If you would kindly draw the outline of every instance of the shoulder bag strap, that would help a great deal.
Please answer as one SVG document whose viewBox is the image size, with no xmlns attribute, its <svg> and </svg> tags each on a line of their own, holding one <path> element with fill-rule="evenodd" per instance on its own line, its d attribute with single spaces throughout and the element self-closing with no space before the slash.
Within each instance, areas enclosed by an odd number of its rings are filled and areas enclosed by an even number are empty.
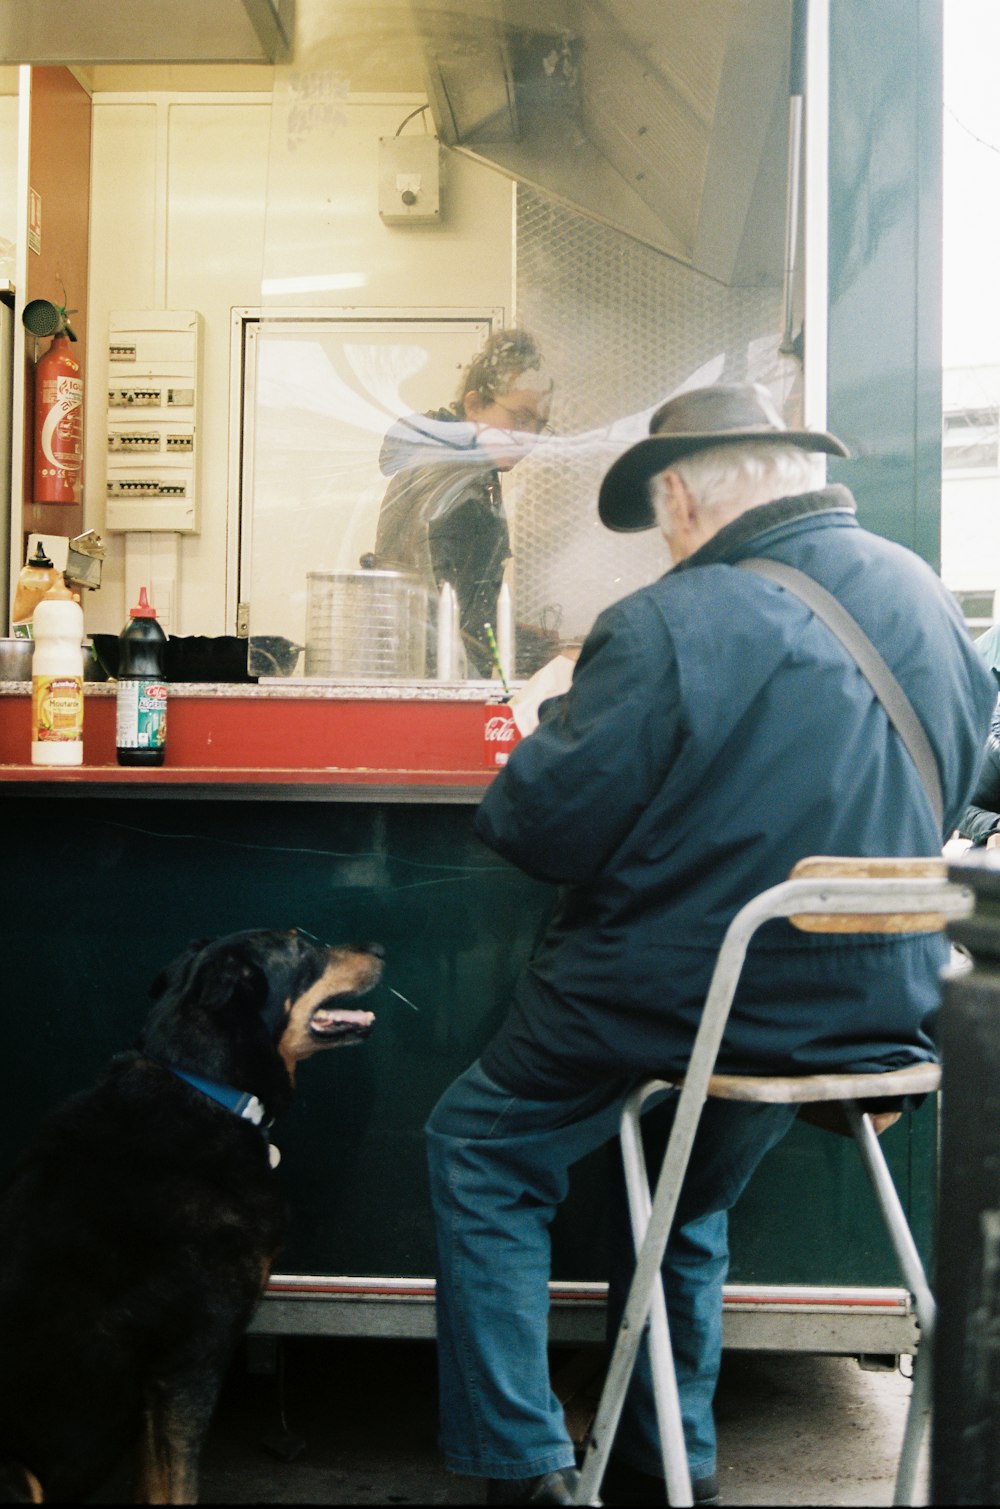
<svg viewBox="0 0 1000 1509">
<path fill-rule="evenodd" d="M 869 682 L 915 764 L 939 828 L 943 826 L 943 797 L 937 762 L 925 731 L 909 699 L 883 658 L 853 617 L 834 596 L 807 574 L 782 562 L 767 558 L 749 558 L 736 563 L 739 568 L 753 571 L 782 586 L 803 601 L 843 644 Z"/>
</svg>

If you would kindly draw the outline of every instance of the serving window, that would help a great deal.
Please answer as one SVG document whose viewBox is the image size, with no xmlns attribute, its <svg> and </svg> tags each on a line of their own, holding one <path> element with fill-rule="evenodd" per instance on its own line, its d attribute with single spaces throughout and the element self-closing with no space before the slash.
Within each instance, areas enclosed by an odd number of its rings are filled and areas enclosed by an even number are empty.
<svg viewBox="0 0 1000 1509">
<path fill-rule="evenodd" d="M 517 6 L 451 8 L 419 0 L 411 7 L 340 8 L 299 45 L 296 68 L 277 69 L 273 100 L 261 308 L 236 312 L 241 540 L 231 546 L 237 595 L 251 636 L 280 635 L 307 648 L 297 671 L 321 679 L 464 682 L 498 677 L 479 630 L 460 623 L 458 654 L 449 653 L 445 570 L 387 556 L 379 520 L 395 475 L 386 465 L 385 436 L 415 425 L 413 465 L 433 465 L 439 443 L 463 466 L 463 436 L 441 412 L 458 399 L 462 370 L 493 331 L 517 327 L 538 343 L 552 396 L 515 465 L 500 468 L 496 507 L 508 536 L 500 597 L 492 580 L 475 612 L 490 623 L 505 680 L 522 680 L 566 643 L 581 641 L 604 606 L 661 575 L 670 562 L 656 534 L 614 535 L 600 525 L 595 507 L 600 479 L 614 457 L 647 432 L 652 410 L 685 385 L 750 379 L 766 383 L 792 423 L 822 424 L 823 317 L 807 326 L 806 223 L 824 188 L 803 144 L 803 39 L 793 37 L 791 0 L 692 7 L 686 3 L 569 8 L 539 4 L 528 23 Z M 300 212 L 317 177 L 329 186 L 329 214 Z M 400 639 L 399 654 L 379 658 L 371 644 L 381 635 Z M 337 206 L 350 207 L 352 236 L 336 242 Z M 434 498 L 428 514 L 437 527 L 449 508 Z"/>
</svg>

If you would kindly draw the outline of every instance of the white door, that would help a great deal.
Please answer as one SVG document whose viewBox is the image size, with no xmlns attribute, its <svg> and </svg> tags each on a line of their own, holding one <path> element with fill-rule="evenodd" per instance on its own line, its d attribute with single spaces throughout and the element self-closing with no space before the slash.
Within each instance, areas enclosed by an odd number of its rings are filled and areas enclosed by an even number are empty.
<svg viewBox="0 0 1000 1509">
<path fill-rule="evenodd" d="M 302 645 L 305 641 L 306 575 L 310 570 L 356 570 L 363 555 L 373 549 L 380 503 L 387 483 L 377 462 L 386 431 L 402 415 L 445 407 L 456 397 L 463 371 L 502 314 L 502 310 L 369 317 L 323 312 L 290 315 L 241 312 L 243 361 L 238 570 L 239 630 L 255 636 L 280 635 Z"/>
</svg>

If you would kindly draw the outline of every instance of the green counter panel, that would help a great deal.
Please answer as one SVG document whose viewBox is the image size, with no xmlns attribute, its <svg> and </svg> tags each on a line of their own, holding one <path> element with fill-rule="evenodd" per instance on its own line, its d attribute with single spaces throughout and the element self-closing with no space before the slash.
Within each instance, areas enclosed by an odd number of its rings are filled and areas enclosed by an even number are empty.
<svg viewBox="0 0 1000 1509">
<path fill-rule="evenodd" d="M 329 941 L 380 941 L 389 952 L 385 981 L 373 999 L 378 1028 L 366 1045 L 321 1056 L 301 1066 L 296 1103 L 274 1132 L 293 1212 L 289 1245 L 278 1266 L 283 1273 L 424 1276 L 433 1270 L 422 1135 L 423 1122 L 441 1092 L 478 1054 L 503 1014 L 512 986 L 545 922 L 554 894 L 486 851 L 472 835 L 472 807 L 415 803 L 89 799 L 8 798 L 4 801 L 6 926 L 5 1052 L 0 1075 L 4 1169 L 47 1108 L 90 1082 L 111 1055 L 130 1046 L 145 1016 L 148 985 L 160 967 L 193 939 L 250 927 L 298 925 Z M 799 1125 L 763 1166 L 733 1220 L 733 1282 L 892 1285 L 898 1280 L 853 1148 L 847 1140 Z M 605 1277 L 604 1151 L 580 1163 L 554 1234 L 554 1278 L 580 1281 Z M 934 1116 L 931 1107 L 888 1134 L 897 1175 L 923 1238 L 929 1229 L 934 1160 Z"/>
</svg>

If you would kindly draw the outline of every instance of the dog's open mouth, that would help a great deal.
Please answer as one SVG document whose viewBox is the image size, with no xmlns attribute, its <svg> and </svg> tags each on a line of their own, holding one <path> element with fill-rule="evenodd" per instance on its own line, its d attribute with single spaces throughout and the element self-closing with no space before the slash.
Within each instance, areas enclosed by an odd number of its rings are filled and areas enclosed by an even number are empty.
<svg viewBox="0 0 1000 1509">
<path fill-rule="evenodd" d="M 342 1044 L 361 1041 L 373 1032 L 375 1013 L 366 1010 L 348 1009 L 323 1004 L 314 1010 L 309 1020 L 308 1029 L 311 1037 L 318 1042 L 329 1044 L 336 1042 Z"/>
<path fill-rule="evenodd" d="M 375 1012 L 363 1008 L 363 999 L 379 982 L 382 972 L 383 955 L 380 948 L 373 945 L 367 948 L 328 949 L 324 970 L 305 991 L 286 1006 L 287 1022 L 280 1041 L 282 1054 L 289 1063 L 300 1060 L 319 1050 L 361 1043 L 371 1034 L 375 1024 Z"/>
</svg>

